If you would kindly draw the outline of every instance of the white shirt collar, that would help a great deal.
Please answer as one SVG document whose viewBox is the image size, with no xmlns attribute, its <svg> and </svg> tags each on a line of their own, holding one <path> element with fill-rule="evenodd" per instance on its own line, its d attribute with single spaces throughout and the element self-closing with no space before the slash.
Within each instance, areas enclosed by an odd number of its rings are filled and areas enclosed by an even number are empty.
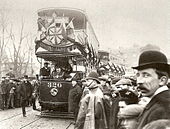
<svg viewBox="0 0 170 129">
<path fill-rule="evenodd" d="M 163 86 L 162 86 L 156 90 L 156 91 L 153 96 L 154 96 L 164 91 L 169 90 L 169 88 L 165 85 Z"/>
</svg>

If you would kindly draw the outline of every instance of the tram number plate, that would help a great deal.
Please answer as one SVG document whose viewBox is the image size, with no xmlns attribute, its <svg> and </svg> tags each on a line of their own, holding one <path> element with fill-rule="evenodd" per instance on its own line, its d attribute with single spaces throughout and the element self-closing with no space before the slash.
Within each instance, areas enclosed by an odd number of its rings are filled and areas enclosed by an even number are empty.
<svg viewBox="0 0 170 129">
<path fill-rule="evenodd" d="M 51 88 L 61 88 L 62 86 L 62 84 L 60 83 L 52 82 L 48 82 L 48 87 Z"/>
</svg>

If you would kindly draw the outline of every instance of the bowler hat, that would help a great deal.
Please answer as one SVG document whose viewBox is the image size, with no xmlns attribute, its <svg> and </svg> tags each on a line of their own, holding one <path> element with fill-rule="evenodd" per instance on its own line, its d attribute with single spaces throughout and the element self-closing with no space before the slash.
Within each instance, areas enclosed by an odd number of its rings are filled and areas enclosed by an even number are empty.
<svg viewBox="0 0 170 129">
<path fill-rule="evenodd" d="M 44 64 L 49 64 L 49 62 L 45 61 Z"/>
<path fill-rule="evenodd" d="M 24 75 L 24 78 L 28 79 L 28 75 Z"/>
<path fill-rule="evenodd" d="M 86 80 L 91 79 L 97 81 L 97 83 L 101 83 L 100 82 L 98 78 L 99 76 L 97 72 L 90 72 L 87 78 L 86 79 Z"/>
<path fill-rule="evenodd" d="M 81 82 L 86 82 L 86 80 L 85 79 L 81 79 Z"/>
<path fill-rule="evenodd" d="M 140 55 L 139 59 L 138 66 L 134 67 L 131 68 L 135 69 L 140 70 L 148 68 L 154 68 L 165 71 L 166 73 L 167 71 L 170 76 L 170 65 L 168 63 L 167 58 L 162 52 L 158 51 L 145 51 Z"/>
</svg>

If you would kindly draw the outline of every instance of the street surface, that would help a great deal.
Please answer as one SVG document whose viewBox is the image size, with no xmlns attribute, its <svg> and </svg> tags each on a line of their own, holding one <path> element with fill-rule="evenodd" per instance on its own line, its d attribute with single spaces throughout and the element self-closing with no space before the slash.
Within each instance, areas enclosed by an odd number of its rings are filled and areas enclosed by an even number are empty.
<svg viewBox="0 0 170 129">
<path fill-rule="evenodd" d="M 27 117 L 23 117 L 21 108 L 10 109 L 4 110 L 0 110 L 0 129 L 74 129 L 74 125 L 72 124 L 70 125 L 71 121 L 72 122 L 74 121 L 72 119 L 68 119 L 52 118 L 46 118 L 38 116 L 40 113 L 39 111 L 35 111 L 31 108 L 33 107 L 26 107 L 27 115 Z"/>
</svg>

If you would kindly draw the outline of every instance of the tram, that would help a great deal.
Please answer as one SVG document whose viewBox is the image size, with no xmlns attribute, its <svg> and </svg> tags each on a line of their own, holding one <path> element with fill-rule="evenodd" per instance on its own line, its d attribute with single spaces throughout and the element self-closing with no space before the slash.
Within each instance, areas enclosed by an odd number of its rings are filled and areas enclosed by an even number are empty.
<svg viewBox="0 0 170 129">
<path fill-rule="evenodd" d="M 98 57 L 98 53 L 99 43 L 89 20 L 85 12 L 82 10 L 70 8 L 47 8 L 45 9 L 38 10 L 38 18 L 37 22 L 38 26 L 38 31 L 37 36 L 35 40 L 35 54 L 41 66 L 45 61 L 49 62 L 51 70 L 56 66 L 60 67 L 65 74 L 64 78 L 55 78 L 51 76 L 47 77 L 41 77 L 40 81 L 39 96 L 39 101 L 42 111 L 50 110 L 55 111 L 60 113 L 62 112 L 68 115 L 68 101 L 69 91 L 72 87 L 72 80 L 81 80 L 91 70 L 95 68 Z"/>
</svg>

